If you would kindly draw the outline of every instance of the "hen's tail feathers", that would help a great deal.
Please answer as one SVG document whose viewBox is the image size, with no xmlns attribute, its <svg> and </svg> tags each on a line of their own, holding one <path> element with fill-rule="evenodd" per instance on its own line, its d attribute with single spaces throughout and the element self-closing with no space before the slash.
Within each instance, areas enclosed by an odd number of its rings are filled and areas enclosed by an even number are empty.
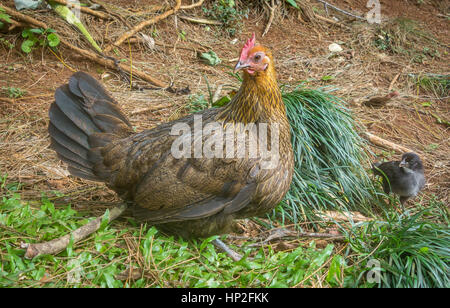
<svg viewBox="0 0 450 308">
<path fill-rule="evenodd" d="M 95 148 L 102 147 L 114 140 L 126 137 L 132 132 L 130 123 L 119 107 L 117 103 L 107 92 L 97 80 L 84 72 L 77 72 L 70 78 L 69 83 L 58 88 L 55 93 L 55 100 L 51 105 L 49 112 L 50 123 L 48 129 L 51 139 L 51 146 L 57 153 L 61 160 L 68 164 L 70 174 L 94 181 L 103 181 L 104 177 L 95 172 L 95 165 L 99 161 L 94 152 Z"/>
</svg>

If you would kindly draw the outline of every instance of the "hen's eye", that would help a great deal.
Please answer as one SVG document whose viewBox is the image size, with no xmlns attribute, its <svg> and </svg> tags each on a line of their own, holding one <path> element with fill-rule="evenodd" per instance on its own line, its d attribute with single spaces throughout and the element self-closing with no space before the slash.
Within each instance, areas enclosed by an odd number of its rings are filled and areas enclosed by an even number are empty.
<svg viewBox="0 0 450 308">
<path fill-rule="evenodd" d="M 261 55 L 258 54 L 254 56 L 254 60 L 257 62 L 261 60 Z"/>
</svg>

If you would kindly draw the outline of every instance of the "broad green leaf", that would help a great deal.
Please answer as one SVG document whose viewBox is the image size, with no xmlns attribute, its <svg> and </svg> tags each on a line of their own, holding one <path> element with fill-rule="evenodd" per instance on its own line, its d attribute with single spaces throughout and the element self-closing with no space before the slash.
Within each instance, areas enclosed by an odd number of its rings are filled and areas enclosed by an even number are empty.
<svg viewBox="0 0 450 308">
<path fill-rule="evenodd" d="M 323 81 L 327 81 L 335 79 L 335 77 L 333 76 L 326 75 L 322 77 L 321 80 Z"/>
<path fill-rule="evenodd" d="M 299 8 L 295 0 L 285 0 L 287 3 L 296 8 L 299 9 Z"/>
<path fill-rule="evenodd" d="M 52 33 L 47 36 L 48 43 L 50 47 L 55 47 L 59 45 L 60 41 L 59 36 L 54 33 Z"/>
<path fill-rule="evenodd" d="M 208 64 L 212 66 L 215 66 L 221 63 L 221 60 L 214 51 L 208 51 L 210 52 L 203 53 L 201 54 L 201 58 Z"/>
<path fill-rule="evenodd" d="M 23 42 L 22 41 L 21 47 L 22 51 L 26 53 L 30 53 L 32 50 L 33 45 L 34 47 L 35 42 L 31 40 L 28 39 Z"/>
<path fill-rule="evenodd" d="M 75 25 L 91 44 L 98 52 L 102 53 L 101 49 L 96 42 L 92 37 L 89 32 L 82 23 L 67 6 L 59 4 L 55 2 L 51 1 L 49 1 L 49 3 L 54 10 L 63 18 L 70 24 L 71 24 Z"/>
</svg>

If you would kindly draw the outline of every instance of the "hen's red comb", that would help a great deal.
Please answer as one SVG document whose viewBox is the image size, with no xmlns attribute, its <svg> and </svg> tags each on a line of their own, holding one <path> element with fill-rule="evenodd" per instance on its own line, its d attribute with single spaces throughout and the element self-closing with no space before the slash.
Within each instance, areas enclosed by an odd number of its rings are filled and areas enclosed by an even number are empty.
<svg viewBox="0 0 450 308">
<path fill-rule="evenodd" d="M 242 61 L 246 60 L 248 56 L 248 52 L 255 46 L 256 39 L 255 37 L 255 33 L 253 33 L 251 38 L 247 40 L 246 44 L 242 48 L 239 60 Z"/>
</svg>

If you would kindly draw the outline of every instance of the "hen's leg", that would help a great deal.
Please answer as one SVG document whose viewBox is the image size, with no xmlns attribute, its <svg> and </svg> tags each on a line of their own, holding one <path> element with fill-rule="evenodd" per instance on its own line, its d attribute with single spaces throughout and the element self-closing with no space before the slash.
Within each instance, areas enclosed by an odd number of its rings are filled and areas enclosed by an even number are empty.
<svg viewBox="0 0 450 308">
<path fill-rule="evenodd" d="M 211 242 L 217 247 L 226 253 L 236 262 L 241 260 L 242 258 L 242 256 L 234 251 L 225 244 L 225 243 L 218 239 L 216 239 Z"/>
</svg>

